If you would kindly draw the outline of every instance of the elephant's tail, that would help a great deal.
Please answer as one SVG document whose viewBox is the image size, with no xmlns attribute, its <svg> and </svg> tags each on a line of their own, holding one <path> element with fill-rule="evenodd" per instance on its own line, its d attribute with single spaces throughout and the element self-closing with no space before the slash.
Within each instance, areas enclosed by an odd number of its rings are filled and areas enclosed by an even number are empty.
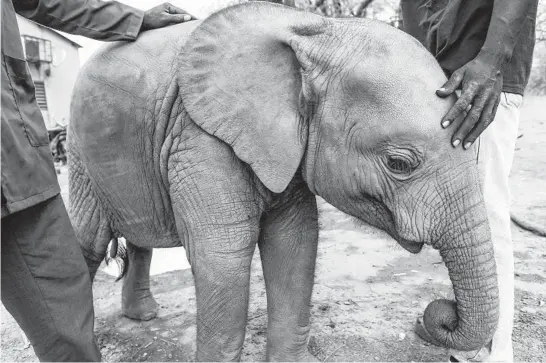
<svg viewBox="0 0 546 363">
<path fill-rule="evenodd" d="M 523 229 L 533 233 L 539 236 L 546 237 L 546 228 L 533 223 L 522 218 L 512 213 L 511 214 L 511 220 L 518 226 Z"/>
<path fill-rule="evenodd" d="M 115 279 L 116 282 L 122 279 L 126 275 L 128 268 L 129 260 L 126 248 L 124 244 L 120 242 L 118 238 L 113 238 L 110 242 L 109 250 L 105 259 L 106 266 L 111 260 L 115 260 L 119 268 L 119 276 Z"/>
</svg>

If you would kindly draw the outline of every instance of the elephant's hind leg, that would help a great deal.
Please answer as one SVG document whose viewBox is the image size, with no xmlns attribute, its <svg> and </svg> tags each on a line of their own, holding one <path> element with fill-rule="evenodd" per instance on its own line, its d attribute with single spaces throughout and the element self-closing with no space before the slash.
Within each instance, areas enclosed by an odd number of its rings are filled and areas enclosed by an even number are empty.
<svg viewBox="0 0 546 363">
<path fill-rule="evenodd" d="M 158 309 L 158 305 L 150 290 L 150 267 L 153 253 L 153 249 L 139 247 L 127 241 L 128 266 L 126 275 L 123 282 L 122 299 L 122 307 L 123 315 L 131 319 L 148 321 L 156 317 Z"/>
</svg>

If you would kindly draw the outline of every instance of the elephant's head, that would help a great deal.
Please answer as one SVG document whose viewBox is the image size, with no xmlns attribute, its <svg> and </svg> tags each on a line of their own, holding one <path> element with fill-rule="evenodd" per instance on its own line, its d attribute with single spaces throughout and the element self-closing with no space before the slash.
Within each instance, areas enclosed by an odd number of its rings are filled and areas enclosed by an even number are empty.
<svg viewBox="0 0 546 363">
<path fill-rule="evenodd" d="M 387 231 L 409 252 L 418 253 L 426 242 L 439 250 L 449 270 L 456 298 L 456 304 L 442 300 L 431 303 L 425 312 L 424 324 L 431 335 L 446 346 L 462 350 L 476 349 L 489 341 L 495 331 L 498 318 L 498 291 L 493 251 L 486 213 L 477 175 L 476 150 L 464 151 L 450 147 L 450 132 L 441 129 L 440 120 L 455 100 L 437 98 L 434 90 L 446 80 L 442 71 L 432 56 L 414 39 L 389 25 L 367 20 L 331 19 L 281 6 L 259 2 L 232 7 L 221 11 L 204 20 L 192 33 L 181 56 L 180 87 L 187 112 L 200 127 L 229 144 L 239 158 L 250 166 L 264 185 L 274 193 L 282 193 L 300 168 L 309 188 L 342 211 Z"/>
</svg>

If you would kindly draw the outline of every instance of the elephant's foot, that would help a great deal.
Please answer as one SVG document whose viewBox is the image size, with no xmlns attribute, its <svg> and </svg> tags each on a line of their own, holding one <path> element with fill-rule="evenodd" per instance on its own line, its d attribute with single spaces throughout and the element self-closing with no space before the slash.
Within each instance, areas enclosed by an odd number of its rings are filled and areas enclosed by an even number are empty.
<svg viewBox="0 0 546 363">
<path fill-rule="evenodd" d="M 122 297 L 122 305 L 123 315 L 132 319 L 145 321 L 150 320 L 156 317 L 158 310 L 158 304 L 154 298 L 150 290 L 150 267 L 153 251 L 152 249 L 139 247 L 127 240 L 127 273 L 123 282 Z"/>
<path fill-rule="evenodd" d="M 280 336 L 273 333 L 268 334 L 268 345 L 266 351 L 266 361 L 297 362 L 319 362 L 320 360 L 311 353 L 316 350 L 316 343 L 309 337 L 308 333 L 301 335 L 291 334 L 287 332 L 282 336 L 286 339 L 281 340 L 277 339 Z M 275 329 L 269 327 L 270 331 Z M 308 332 L 308 328 L 304 330 Z"/>
<path fill-rule="evenodd" d="M 123 315 L 131 319 L 145 321 L 151 320 L 157 316 L 159 306 L 149 290 L 147 293 L 139 293 L 133 292 L 129 294 L 123 296 L 122 311 Z"/>
<path fill-rule="evenodd" d="M 267 359 L 267 361 L 292 362 L 319 362 L 321 361 L 309 352 L 305 352 L 303 353 L 294 355 L 294 354 L 287 355 L 285 354 L 268 354 L 266 361 Z"/>
</svg>

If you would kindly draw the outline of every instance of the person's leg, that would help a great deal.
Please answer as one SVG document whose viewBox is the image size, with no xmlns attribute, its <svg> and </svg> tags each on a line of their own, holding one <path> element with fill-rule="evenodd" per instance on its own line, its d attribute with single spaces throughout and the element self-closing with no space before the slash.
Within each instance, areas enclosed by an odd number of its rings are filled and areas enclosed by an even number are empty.
<svg viewBox="0 0 546 363">
<path fill-rule="evenodd" d="M 1 301 L 15 319 L 33 345 L 35 353 L 41 361 L 100 361 L 101 357 L 93 332 L 94 322 L 93 302 L 89 272 L 74 233 L 61 196 L 57 196 L 37 205 L 3 218 L 1 232 Z"/>
<path fill-rule="evenodd" d="M 494 247 L 499 285 L 499 304 L 500 308 L 499 323 L 490 348 L 485 349 L 472 360 L 477 361 L 486 360 L 492 362 L 513 361 L 512 335 L 514 312 L 514 264 L 510 214 L 510 195 L 508 179 L 512 165 L 519 124 L 519 108 L 523 100 L 521 95 L 502 93 L 500 102 L 495 119 L 485 131 L 480 138 L 478 161 L 483 188 L 484 197 L 489 219 L 492 239 Z M 472 354 L 452 353 L 459 360 L 471 358 Z"/>
</svg>

